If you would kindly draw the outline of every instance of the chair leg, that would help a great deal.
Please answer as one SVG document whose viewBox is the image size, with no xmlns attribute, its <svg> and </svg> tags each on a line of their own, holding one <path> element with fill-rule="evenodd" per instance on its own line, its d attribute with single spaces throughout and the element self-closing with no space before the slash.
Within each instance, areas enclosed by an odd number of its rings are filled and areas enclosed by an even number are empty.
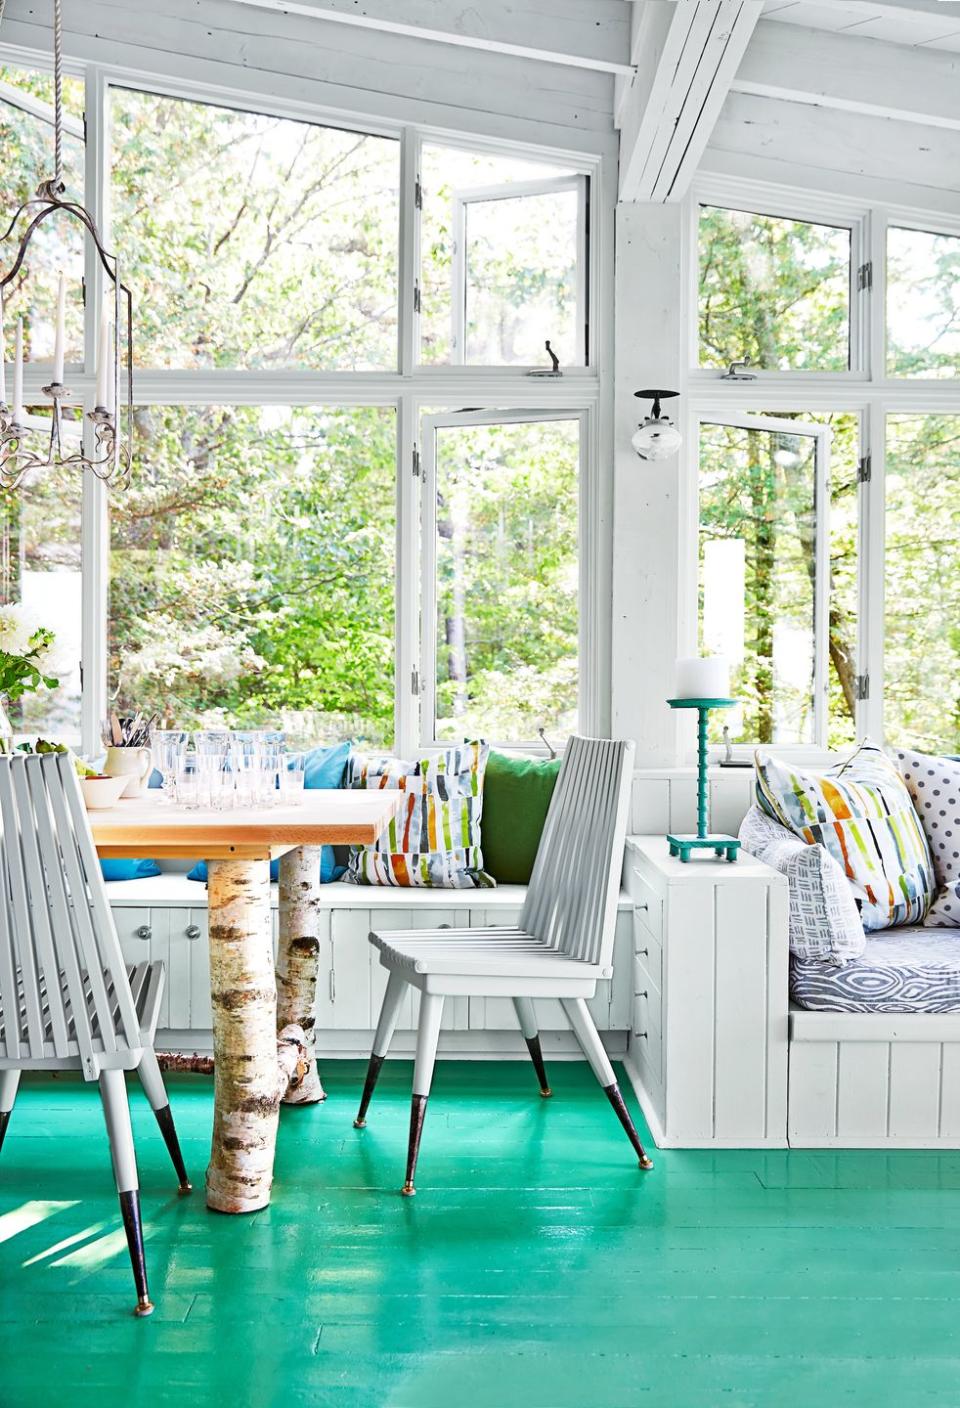
<svg viewBox="0 0 960 1408">
<path fill-rule="evenodd" d="M 547 1079 L 533 1001 L 529 998 L 516 997 L 513 1002 L 518 1019 L 539 1083 L 541 1097 L 548 1098 L 552 1093 Z"/>
<path fill-rule="evenodd" d="M 110 1145 L 113 1167 L 137 1294 L 136 1315 L 142 1317 L 152 1314 L 154 1307 L 149 1297 L 145 1261 L 137 1169 L 124 1075 L 122 1070 L 103 1070 L 98 1079 Z"/>
<path fill-rule="evenodd" d="M 20 1070 L 5 1070 L 0 1072 L 0 1149 L 2 1147 L 15 1101 L 20 1079 Z"/>
<path fill-rule="evenodd" d="M 367 1110 L 379 1077 L 381 1068 L 393 1037 L 406 984 L 405 980 L 399 973 L 391 971 L 389 977 L 374 1038 L 359 1109 L 353 1125 L 359 1129 L 365 1127 Z"/>
<path fill-rule="evenodd" d="M 179 1191 L 181 1195 L 189 1194 L 192 1189 L 185 1167 L 166 1090 L 155 1053 L 152 1049 L 145 1051 L 136 1072 L 153 1111 L 179 1181 Z"/>
<path fill-rule="evenodd" d="M 592 1069 L 615 1111 L 626 1134 L 638 1156 L 640 1167 L 647 1170 L 654 1166 L 644 1149 L 619 1087 L 611 1064 L 584 999 L 561 999 L 563 1008 Z"/>
<path fill-rule="evenodd" d="M 421 999 L 413 1087 L 405 1184 L 401 1191 L 406 1196 L 413 1196 L 416 1192 L 414 1181 L 423 1126 L 436 1057 L 444 1000 L 444 996 L 422 992 Z"/>
</svg>

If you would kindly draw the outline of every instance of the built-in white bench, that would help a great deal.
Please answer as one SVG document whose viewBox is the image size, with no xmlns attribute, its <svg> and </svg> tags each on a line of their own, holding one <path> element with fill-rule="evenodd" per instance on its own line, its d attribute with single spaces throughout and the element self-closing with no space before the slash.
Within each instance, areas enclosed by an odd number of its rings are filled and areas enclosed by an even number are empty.
<svg viewBox="0 0 960 1408">
<path fill-rule="evenodd" d="M 321 886 L 321 945 L 317 1011 L 317 1049 L 320 1056 L 368 1056 L 387 976 L 367 940 L 370 929 L 507 925 L 517 923 L 527 887 L 506 885 L 484 890 L 444 890 L 365 887 L 338 882 Z M 205 886 L 177 872 L 106 885 L 125 957 L 130 961 L 162 958 L 168 973 L 157 1038 L 158 1049 L 206 1053 L 212 1050 Z M 460 998 L 447 1001 L 440 1052 L 461 1058 L 526 1057 L 527 1052 L 509 999 Z M 600 983 L 590 1010 L 613 1055 L 624 1054 L 632 1012 L 632 937 L 630 900 L 622 894 L 616 932 L 614 980 Z M 544 1052 L 555 1057 L 581 1054 L 558 1002 L 537 1001 Z M 393 1049 L 398 1054 L 414 1051 L 418 996 L 413 990 L 404 1001 Z M 278 903 L 277 886 L 271 886 L 276 940 Z"/>
</svg>

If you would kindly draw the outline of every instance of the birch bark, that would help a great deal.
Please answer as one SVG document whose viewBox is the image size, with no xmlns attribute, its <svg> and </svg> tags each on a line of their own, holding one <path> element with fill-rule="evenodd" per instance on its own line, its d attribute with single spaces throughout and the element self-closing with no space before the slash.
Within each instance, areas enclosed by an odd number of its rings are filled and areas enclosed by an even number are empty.
<svg viewBox="0 0 960 1408">
<path fill-rule="evenodd" d="M 307 1047 L 307 1071 L 301 1079 L 293 1081 L 283 1098 L 288 1105 L 312 1103 L 326 1099 L 316 1066 L 315 1055 L 315 1016 L 320 937 L 319 888 L 321 848 L 306 846 L 284 853 L 280 863 L 279 906 L 279 946 L 277 968 L 278 1024 L 281 1028 L 291 1023 L 304 1031 Z"/>
</svg>

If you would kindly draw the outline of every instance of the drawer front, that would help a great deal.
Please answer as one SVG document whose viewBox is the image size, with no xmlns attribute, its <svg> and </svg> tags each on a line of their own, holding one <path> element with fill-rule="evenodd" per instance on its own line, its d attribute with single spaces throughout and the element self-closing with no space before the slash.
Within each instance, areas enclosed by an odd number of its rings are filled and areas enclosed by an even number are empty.
<svg viewBox="0 0 960 1408">
<path fill-rule="evenodd" d="M 646 989 L 653 988 L 658 994 L 662 994 L 662 951 L 657 947 L 651 945 L 648 951 L 638 950 L 634 958 L 633 970 L 634 974 L 634 990 L 635 995 Z"/>
<path fill-rule="evenodd" d="M 641 1061 L 659 1083 L 662 1079 L 661 1002 L 659 992 L 652 988 L 642 989 L 634 998 L 633 1048 Z"/>
<path fill-rule="evenodd" d="M 663 929 L 663 899 L 644 877 L 636 866 L 628 866 L 628 887 L 637 917 L 644 923 L 658 944 L 662 943 Z"/>
</svg>

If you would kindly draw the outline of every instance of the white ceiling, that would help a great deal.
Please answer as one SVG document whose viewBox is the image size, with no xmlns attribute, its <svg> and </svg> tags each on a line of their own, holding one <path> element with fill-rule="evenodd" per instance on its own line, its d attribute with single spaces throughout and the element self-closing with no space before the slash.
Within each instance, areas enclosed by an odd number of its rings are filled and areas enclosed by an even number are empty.
<svg viewBox="0 0 960 1408">
<path fill-rule="evenodd" d="M 838 33 L 845 33 L 913 47 L 928 47 L 960 52 L 960 3 L 918 3 L 914 0 L 901 0 L 900 4 L 885 0 L 771 0 L 766 0 L 764 19 Z"/>
</svg>

